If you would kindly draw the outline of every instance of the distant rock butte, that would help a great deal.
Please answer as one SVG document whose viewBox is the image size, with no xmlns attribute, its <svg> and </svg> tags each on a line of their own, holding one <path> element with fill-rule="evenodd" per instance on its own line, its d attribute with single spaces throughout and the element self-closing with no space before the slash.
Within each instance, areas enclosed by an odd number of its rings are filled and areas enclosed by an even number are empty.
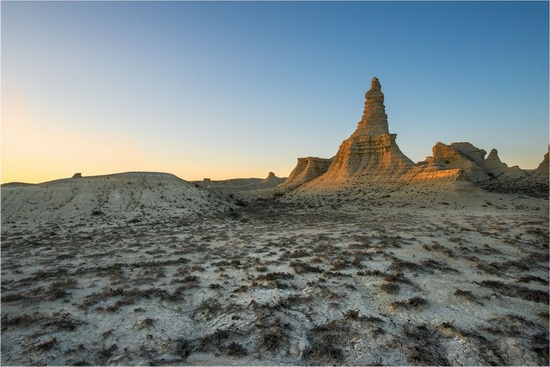
<svg viewBox="0 0 550 367">
<path fill-rule="evenodd" d="M 279 186 L 282 188 L 289 188 L 296 187 L 312 180 L 322 175 L 327 171 L 333 160 L 333 158 L 330 159 L 314 157 L 308 157 L 304 158 L 298 158 L 298 162 L 297 165 L 284 183 Z"/>
<path fill-rule="evenodd" d="M 379 81 L 375 76 L 372 80 L 370 89 L 365 95 L 366 99 L 362 118 L 353 134 L 341 144 L 337 153 L 332 159 L 327 159 L 311 157 L 298 159 L 298 163 L 285 183 L 277 187 L 281 189 L 290 189 L 298 187 L 304 191 L 348 185 L 399 183 L 449 183 L 482 187 L 494 191 L 510 191 L 515 180 L 522 179 L 525 183 L 523 192 L 540 197 L 548 186 L 548 153 L 537 170 L 524 171 L 516 167 L 509 167 L 499 159 L 497 149 L 492 149 L 485 159 L 487 152 L 467 142 L 457 142 L 449 145 L 437 142 L 432 149 L 433 155 L 416 164 L 403 154 L 396 143 L 396 135 L 389 132 L 388 118 L 385 111 L 384 98 Z"/>
<path fill-rule="evenodd" d="M 549 153 L 547 152 L 544 156 L 544 158 L 537 168 L 537 171 L 542 172 L 549 172 Z"/>
<path fill-rule="evenodd" d="M 269 189 L 273 188 L 285 182 L 286 178 L 277 177 L 274 172 L 269 172 L 268 176 L 264 179 L 260 178 L 240 178 L 224 180 L 213 180 L 206 178 L 201 181 L 193 181 L 193 183 L 206 188 L 216 190 L 222 192 L 230 192 L 249 191 Z"/>
</svg>

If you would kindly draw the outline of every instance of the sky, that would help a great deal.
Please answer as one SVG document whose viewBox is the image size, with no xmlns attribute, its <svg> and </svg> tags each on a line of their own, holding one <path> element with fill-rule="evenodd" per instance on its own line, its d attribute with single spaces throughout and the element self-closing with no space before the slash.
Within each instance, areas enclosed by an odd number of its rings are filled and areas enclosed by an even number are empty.
<svg viewBox="0 0 550 367">
<path fill-rule="evenodd" d="M 365 94 L 374 75 L 380 79 L 391 133 L 396 133 L 400 150 L 415 162 L 424 160 L 436 142 L 449 143 L 467 141 L 488 152 L 496 147 L 503 162 L 526 169 L 536 168 L 549 148 L 549 2 L 119 2 L 1 2 L 1 183 L 17 181 L 37 183 L 70 176 L 79 171 L 85 176 L 131 171 L 165 171 L 187 180 L 266 177 L 271 170 L 281 177 L 290 175 L 298 157 L 317 156 L 327 158 L 334 156 L 340 144 L 353 133 L 363 113 Z"/>
</svg>

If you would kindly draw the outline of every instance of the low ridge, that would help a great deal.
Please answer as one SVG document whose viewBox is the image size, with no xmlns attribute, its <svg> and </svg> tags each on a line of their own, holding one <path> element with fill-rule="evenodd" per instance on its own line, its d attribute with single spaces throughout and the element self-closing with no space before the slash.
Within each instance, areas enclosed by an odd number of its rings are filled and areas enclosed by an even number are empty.
<svg viewBox="0 0 550 367">
<path fill-rule="evenodd" d="M 232 202 L 211 191 L 196 186 L 171 174 L 150 172 L 130 172 L 124 173 L 85 177 L 78 175 L 68 178 L 32 185 L 2 185 L 2 225 L 34 226 L 50 222 L 74 222 L 95 220 L 99 222 L 136 221 L 146 220 L 170 216 L 183 217 L 221 212 L 234 206 Z"/>
</svg>

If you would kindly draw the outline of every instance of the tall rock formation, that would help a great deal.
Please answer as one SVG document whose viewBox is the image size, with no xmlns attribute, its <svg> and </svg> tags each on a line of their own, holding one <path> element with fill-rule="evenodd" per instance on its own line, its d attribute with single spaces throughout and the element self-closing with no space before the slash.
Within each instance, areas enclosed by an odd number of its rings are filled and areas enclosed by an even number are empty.
<svg viewBox="0 0 550 367">
<path fill-rule="evenodd" d="M 362 118 L 353 134 L 341 144 L 340 148 L 327 172 L 312 182 L 311 185 L 334 185 L 351 179 L 380 180 L 396 177 L 414 166 L 413 162 L 402 153 L 396 143 L 396 134 L 389 133 L 388 122 L 384 104 L 384 97 L 379 80 L 375 77 L 372 81 L 370 90 L 365 95 L 366 99 Z"/>
<path fill-rule="evenodd" d="M 335 157 L 330 160 L 309 157 L 298 159 L 298 164 L 286 182 L 277 188 L 284 189 L 300 186 L 300 191 L 332 189 L 339 186 L 358 187 L 364 185 L 383 186 L 387 184 L 408 185 L 434 185 L 460 191 L 485 189 L 499 192 L 522 193 L 533 196 L 548 197 L 549 177 L 549 160 L 547 152 L 543 161 L 537 169 L 525 171 L 516 166 L 509 167 L 501 161 L 495 148 L 485 159 L 487 152 L 467 142 L 456 142 L 449 145 L 438 142 L 432 149 L 433 155 L 428 157 L 423 161 L 415 164 L 401 152 L 396 143 L 396 135 L 389 132 L 387 116 L 385 112 L 384 99 L 380 83 L 375 76 L 372 81 L 370 90 L 365 94 L 366 99 L 362 118 L 353 134 L 341 144 Z"/>
</svg>

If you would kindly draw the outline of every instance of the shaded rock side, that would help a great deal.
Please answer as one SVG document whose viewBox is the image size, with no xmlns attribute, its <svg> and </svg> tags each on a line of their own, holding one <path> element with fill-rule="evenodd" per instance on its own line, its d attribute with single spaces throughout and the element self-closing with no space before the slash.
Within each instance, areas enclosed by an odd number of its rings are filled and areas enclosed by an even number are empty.
<svg viewBox="0 0 550 367">
<path fill-rule="evenodd" d="M 546 153 L 543 160 L 535 170 L 522 170 L 516 166 L 510 168 L 505 172 L 498 176 L 482 182 L 478 185 L 483 188 L 489 191 L 504 193 L 512 193 L 523 194 L 535 197 L 549 198 L 549 164 L 548 153 Z"/>
<path fill-rule="evenodd" d="M 488 175 L 492 177 L 496 177 L 501 175 L 509 171 L 507 164 L 503 163 L 498 156 L 498 153 L 496 149 L 492 149 L 489 154 L 485 160 L 484 165 L 485 170 Z"/>
<path fill-rule="evenodd" d="M 544 156 L 544 158 L 537 168 L 536 171 L 540 173 L 547 174 L 549 173 L 549 153 L 547 152 Z"/>
<path fill-rule="evenodd" d="M 312 182 L 307 186 L 337 184 L 351 179 L 380 180 L 386 180 L 390 177 L 397 177 L 413 167 L 414 163 L 402 153 L 396 143 L 396 134 L 389 133 L 387 116 L 385 112 L 384 99 L 380 83 L 377 78 L 373 78 L 370 90 L 365 94 L 366 100 L 363 116 L 354 133 L 341 144 L 333 162 L 327 172 Z"/>
<path fill-rule="evenodd" d="M 333 158 L 330 159 L 314 157 L 308 157 L 304 158 L 298 158 L 297 165 L 290 174 L 287 180 L 277 187 L 282 189 L 287 188 L 294 188 L 312 180 L 322 175 L 327 171 L 333 160 Z"/>
</svg>

